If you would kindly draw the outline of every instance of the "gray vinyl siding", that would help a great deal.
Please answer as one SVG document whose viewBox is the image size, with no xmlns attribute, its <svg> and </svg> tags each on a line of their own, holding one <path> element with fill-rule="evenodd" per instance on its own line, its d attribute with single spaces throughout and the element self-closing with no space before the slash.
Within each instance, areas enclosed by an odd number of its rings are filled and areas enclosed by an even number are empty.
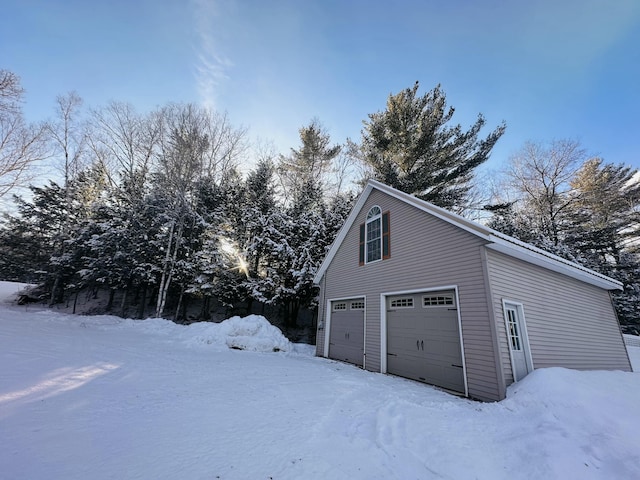
<svg viewBox="0 0 640 480">
<path fill-rule="evenodd" d="M 493 297 L 493 308 L 498 327 L 502 366 L 507 384 L 513 383 L 513 378 L 502 303 L 503 299 L 522 303 L 534 368 L 557 366 L 581 370 L 602 369 L 630 371 L 631 367 L 608 291 L 488 249 L 487 253 Z"/>
<path fill-rule="evenodd" d="M 373 188 L 370 195 L 337 251 L 322 280 L 319 318 L 326 319 L 325 310 L 327 299 L 366 296 L 365 368 L 372 371 L 381 371 L 381 327 L 380 294 L 409 290 L 427 289 L 445 286 L 458 286 L 458 291 L 469 396 L 483 400 L 497 400 L 501 399 L 490 321 L 481 254 L 485 242 L 476 236 Z M 359 225 L 365 222 L 367 213 L 373 205 L 379 205 L 383 212 L 390 211 L 390 232 L 391 258 L 359 267 Z M 323 355 L 325 330 L 318 330 L 317 353 Z"/>
</svg>

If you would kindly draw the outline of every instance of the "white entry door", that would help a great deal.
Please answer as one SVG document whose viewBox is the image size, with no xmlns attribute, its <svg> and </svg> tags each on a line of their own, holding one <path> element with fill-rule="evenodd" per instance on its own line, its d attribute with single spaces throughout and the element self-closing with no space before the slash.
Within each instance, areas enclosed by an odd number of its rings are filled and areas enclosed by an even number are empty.
<svg viewBox="0 0 640 480">
<path fill-rule="evenodd" d="M 523 378 L 533 369 L 529 350 L 529 346 L 522 305 L 506 302 L 504 304 L 504 312 L 512 365 L 514 381 L 518 381 Z"/>
</svg>

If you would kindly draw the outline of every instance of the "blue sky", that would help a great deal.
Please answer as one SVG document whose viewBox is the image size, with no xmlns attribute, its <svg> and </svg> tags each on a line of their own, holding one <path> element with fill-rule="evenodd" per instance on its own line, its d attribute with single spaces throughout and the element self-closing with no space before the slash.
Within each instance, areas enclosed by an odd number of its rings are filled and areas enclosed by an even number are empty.
<svg viewBox="0 0 640 480">
<path fill-rule="evenodd" d="M 90 107 L 98 107 L 113 99 L 130 102 L 144 112 L 171 101 L 199 102 L 227 111 L 233 124 L 247 126 L 252 140 L 271 141 L 282 154 L 299 144 L 298 129 L 316 116 L 338 144 L 348 137 L 358 141 L 366 115 L 384 109 L 387 96 L 420 81 L 423 94 L 440 82 L 456 112 L 453 120 L 468 128 L 480 112 L 488 119 L 485 133 L 504 120 L 508 129 L 494 150 L 488 169 L 496 169 L 527 140 L 542 141 L 564 138 L 578 139 L 590 154 L 603 157 L 606 161 L 640 166 L 640 1 L 634 0 L 415 0 L 378 1 L 374 0 L 220 0 L 110 0 L 4 0 L 0 20 L 0 67 L 18 73 L 27 91 L 25 114 L 33 121 L 51 117 L 56 96 L 75 89 Z"/>
</svg>

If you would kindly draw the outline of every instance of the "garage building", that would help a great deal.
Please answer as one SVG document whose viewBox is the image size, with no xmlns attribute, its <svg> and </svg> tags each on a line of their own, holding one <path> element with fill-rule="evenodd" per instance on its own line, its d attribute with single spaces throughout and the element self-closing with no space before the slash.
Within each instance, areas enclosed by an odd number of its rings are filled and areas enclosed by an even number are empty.
<svg viewBox="0 0 640 480">
<path fill-rule="evenodd" d="M 375 181 L 369 181 L 314 278 L 321 289 L 316 354 L 374 371 L 402 376 L 480 400 L 491 401 L 504 399 L 508 385 L 521 379 L 535 368 L 558 366 L 577 369 L 604 369 L 630 371 L 631 367 L 609 292 L 621 288 L 619 282 L 493 230 Z"/>
</svg>

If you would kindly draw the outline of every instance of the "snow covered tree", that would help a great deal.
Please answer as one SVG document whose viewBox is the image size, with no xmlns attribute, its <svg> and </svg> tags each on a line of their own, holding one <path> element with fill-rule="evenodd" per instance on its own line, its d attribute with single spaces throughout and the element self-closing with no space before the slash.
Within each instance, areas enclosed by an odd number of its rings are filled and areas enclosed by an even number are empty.
<svg viewBox="0 0 640 480">
<path fill-rule="evenodd" d="M 274 285 L 271 275 L 278 260 L 277 252 L 283 235 L 278 230 L 280 209 L 276 199 L 276 192 L 274 183 L 275 167 L 270 158 L 260 160 L 255 169 L 248 173 L 245 185 L 247 195 L 246 202 L 243 212 L 246 240 L 244 250 L 246 255 L 247 273 L 245 284 L 249 303 L 247 309 L 250 314 L 253 300 L 257 300 L 264 303 L 270 303 L 274 293 Z"/>
<path fill-rule="evenodd" d="M 511 161 L 507 175 L 519 196 L 517 201 L 499 203 L 489 208 L 494 214 L 488 226 L 623 282 L 624 291 L 614 293 L 614 301 L 619 318 L 625 328 L 640 330 L 640 313 L 636 310 L 640 298 L 640 184 L 637 170 L 621 165 L 605 164 L 602 159 L 594 158 L 584 161 L 584 151 L 574 141 L 553 141 L 548 148 L 538 144 L 528 143 Z"/>
<path fill-rule="evenodd" d="M 50 182 L 48 186 L 38 187 L 33 186 L 29 187 L 31 192 L 30 199 L 25 199 L 19 196 L 14 196 L 16 214 L 11 215 L 5 214 L 0 236 L 0 275 L 3 279 L 19 281 L 29 283 L 39 283 L 46 280 L 50 259 L 56 248 L 66 215 L 64 190 L 54 182 Z"/>
<path fill-rule="evenodd" d="M 386 111 L 370 114 L 362 132 L 362 139 L 357 153 L 361 160 L 369 169 L 369 176 L 393 187 L 445 208 L 459 209 L 464 207 L 475 169 L 489 158 L 492 149 L 505 130 L 504 124 L 496 128 L 484 139 L 477 138 L 486 121 L 481 114 L 468 131 L 464 131 L 460 125 L 449 125 L 455 110 L 447 106 L 445 94 L 439 86 L 422 96 L 418 96 L 419 82 L 413 86 L 388 97 Z"/>
<path fill-rule="evenodd" d="M 186 293 L 199 296 L 204 300 L 200 318 L 208 318 L 211 301 L 215 299 L 229 310 L 236 308 L 238 304 L 246 300 L 247 294 L 244 283 L 247 274 L 245 260 L 244 248 L 245 228 L 242 216 L 242 212 L 246 202 L 246 193 L 243 181 L 236 169 L 229 169 L 217 183 L 213 178 L 203 179 L 198 188 L 198 214 L 201 221 L 201 233 L 196 236 L 201 243 L 195 250 L 192 270 L 193 274 L 186 284 Z"/>
<path fill-rule="evenodd" d="M 32 193 L 30 201 L 15 196 L 17 214 L 13 216 L 6 216 L 4 230 L 0 235 L 3 246 L 4 259 L 0 262 L 0 270 L 8 269 L 18 273 L 12 276 L 22 277 L 30 282 L 40 283 L 45 291 L 50 294 L 50 303 L 60 303 L 63 299 L 66 291 L 71 284 L 79 287 L 80 272 L 83 268 L 83 258 L 86 251 L 86 244 L 83 240 L 82 234 L 91 220 L 95 206 L 102 197 L 105 187 L 103 171 L 98 167 L 79 173 L 66 189 L 53 182 L 43 187 L 30 187 Z"/>
<path fill-rule="evenodd" d="M 162 198 L 162 209 L 157 215 L 164 220 L 165 226 L 156 240 L 161 246 L 164 256 L 158 288 L 156 316 L 161 317 L 164 311 L 168 292 L 172 281 L 188 224 L 193 218 L 194 203 L 196 200 L 195 187 L 200 177 L 205 151 L 209 148 L 210 142 L 204 130 L 205 118 L 204 112 L 193 105 L 174 105 L 164 109 L 163 118 L 166 124 L 162 138 L 158 161 L 158 169 L 155 178 L 156 195 Z"/>
<path fill-rule="evenodd" d="M 327 241 L 326 228 L 323 215 L 325 208 L 321 188 L 312 178 L 295 189 L 292 203 L 282 217 L 285 223 L 278 230 L 287 234 L 280 248 L 277 276 L 278 280 L 274 294 L 274 302 L 281 306 L 286 326 L 294 328 L 297 324 L 297 319 L 301 307 L 313 307 L 317 292 L 313 282 L 313 278 L 324 256 L 324 245 Z"/>
</svg>

